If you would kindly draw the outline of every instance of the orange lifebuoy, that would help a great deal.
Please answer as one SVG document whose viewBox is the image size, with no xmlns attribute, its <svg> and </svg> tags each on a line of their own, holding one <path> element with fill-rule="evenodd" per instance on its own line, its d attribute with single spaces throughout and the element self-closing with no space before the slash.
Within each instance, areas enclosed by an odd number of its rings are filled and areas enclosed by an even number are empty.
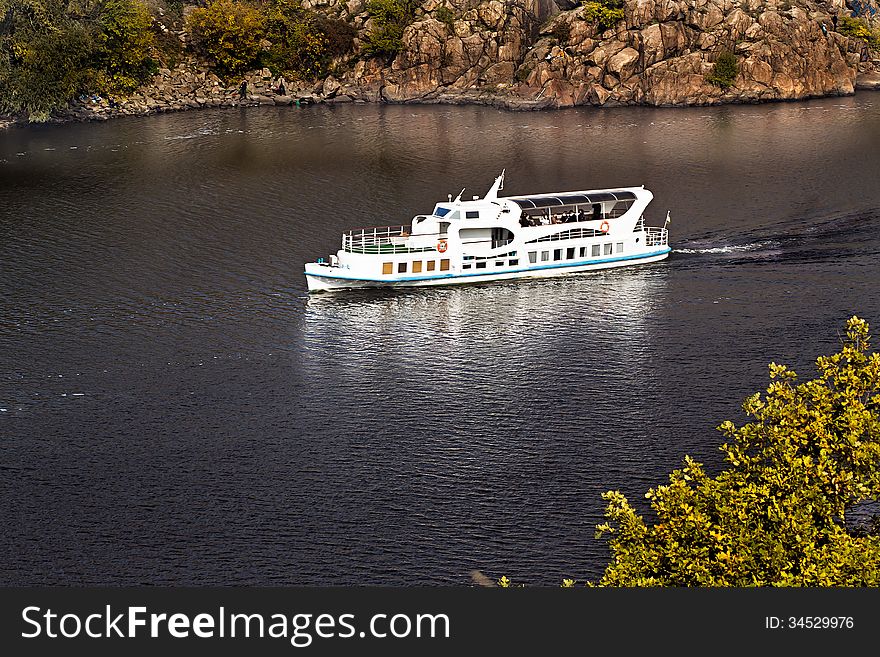
<svg viewBox="0 0 880 657">
<path fill-rule="evenodd" d="M 448 247 L 447 241 L 442 239 L 438 241 L 437 246 L 437 251 L 441 253 L 445 253 Z"/>
<path fill-rule="evenodd" d="M 600 226 L 600 231 L 607 234 L 610 228 L 610 225 L 608 221 L 603 221 Z"/>
</svg>

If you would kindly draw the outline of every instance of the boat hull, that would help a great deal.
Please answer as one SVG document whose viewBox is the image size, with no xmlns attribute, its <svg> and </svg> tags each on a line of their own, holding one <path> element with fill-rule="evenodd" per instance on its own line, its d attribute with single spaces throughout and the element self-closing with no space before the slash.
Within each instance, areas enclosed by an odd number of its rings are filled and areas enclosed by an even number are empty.
<svg viewBox="0 0 880 657">
<path fill-rule="evenodd" d="M 337 272 L 338 268 L 314 266 L 307 265 L 306 276 L 309 292 L 329 292 L 349 289 L 430 287 L 481 283 L 528 278 L 545 278 L 562 276 L 591 271 L 656 262 L 667 258 L 671 250 L 669 246 L 649 252 L 601 260 L 591 260 L 574 263 L 540 265 L 509 271 L 495 271 L 488 273 L 453 273 L 418 277 L 412 276 L 393 279 L 371 279 L 348 276 Z"/>
</svg>

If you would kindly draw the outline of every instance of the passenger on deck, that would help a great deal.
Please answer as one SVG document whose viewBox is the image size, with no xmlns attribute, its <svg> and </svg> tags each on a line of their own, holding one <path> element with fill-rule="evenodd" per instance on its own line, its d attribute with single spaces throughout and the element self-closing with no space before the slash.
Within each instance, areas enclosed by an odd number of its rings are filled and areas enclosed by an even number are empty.
<svg viewBox="0 0 880 657">
<path fill-rule="evenodd" d="M 532 225 L 532 224 L 528 216 L 524 215 L 520 218 L 519 222 L 520 226 L 524 227 L 528 227 Z"/>
</svg>

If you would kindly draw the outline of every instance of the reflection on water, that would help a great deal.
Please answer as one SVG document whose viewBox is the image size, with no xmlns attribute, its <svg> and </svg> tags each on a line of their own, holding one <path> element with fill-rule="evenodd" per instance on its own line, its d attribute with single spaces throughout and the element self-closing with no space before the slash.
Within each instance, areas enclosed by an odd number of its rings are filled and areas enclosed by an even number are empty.
<svg viewBox="0 0 880 657">
<path fill-rule="evenodd" d="M 564 353 L 572 357 L 571 368 L 583 361 L 602 357 L 594 364 L 604 371 L 613 360 L 621 375 L 632 376 L 644 371 L 643 362 L 654 341 L 646 318 L 653 315 L 657 298 L 665 292 L 666 268 L 660 265 L 590 273 L 558 279 L 389 292 L 369 291 L 310 296 L 305 309 L 303 344 L 306 350 L 303 366 L 336 380 L 351 380 L 353 386 L 360 385 L 364 369 L 381 354 L 381 367 L 407 368 L 415 378 L 442 378 L 455 374 L 460 358 L 487 377 L 487 383 L 502 377 L 506 387 L 521 377 L 527 385 L 536 356 Z M 545 372 L 552 377 L 562 372 Z"/>
<path fill-rule="evenodd" d="M 766 362 L 786 362 L 808 376 L 814 356 L 837 349 L 839 328 L 852 313 L 880 323 L 876 285 L 880 247 L 880 108 L 869 93 L 855 97 L 794 104 L 682 109 L 592 109 L 522 114 L 470 107 L 322 107 L 202 112 L 7 132 L 0 136 L 0 426 L 3 437 L 0 513 L 11 529 L 0 534 L 0 582 L 11 584 L 466 584 L 471 568 L 541 585 L 598 576 L 608 554 L 594 536 L 605 489 L 620 489 L 636 503 L 689 453 L 717 468 L 720 420 L 741 419 L 740 400 L 766 385 Z M 644 184 L 656 195 L 645 219 L 658 225 L 670 209 L 672 255 L 664 262 L 562 278 L 443 288 L 307 296 L 302 263 L 336 250 L 341 232 L 359 225 L 398 224 L 464 187 L 481 196 L 505 166 L 508 194 Z"/>
</svg>

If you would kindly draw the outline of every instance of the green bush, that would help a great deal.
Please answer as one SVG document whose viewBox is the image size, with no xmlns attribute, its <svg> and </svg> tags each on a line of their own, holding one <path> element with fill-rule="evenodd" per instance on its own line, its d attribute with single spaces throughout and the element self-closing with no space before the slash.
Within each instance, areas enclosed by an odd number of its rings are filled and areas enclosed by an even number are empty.
<svg viewBox="0 0 880 657">
<path fill-rule="evenodd" d="M 583 3 L 583 16 L 586 21 L 596 24 L 598 32 L 603 32 L 613 27 L 620 21 L 624 19 L 624 4 L 623 0 L 596 0 Z"/>
<path fill-rule="evenodd" d="M 71 20 L 63 15 L 35 17 L 33 13 L 18 12 L 14 9 L 6 14 L 7 32 L 0 37 L 0 110 L 11 114 L 25 116 L 29 121 L 39 122 L 47 120 L 53 110 L 63 107 L 70 99 L 88 89 L 94 82 L 95 72 L 92 67 L 98 48 L 96 29 Z"/>
<path fill-rule="evenodd" d="M 723 89 L 726 89 L 732 86 L 738 73 L 738 66 L 735 54 L 729 51 L 722 51 L 717 57 L 712 72 L 705 78 L 708 82 Z"/>
<path fill-rule="evenodd" d="M 233 77 L 251 69 L 266 66 L 276 74 L 282 73 L 303 78 L 316 78 L 326 74 L 332 58 L 351 51 L 356 32 L 352 26 L 340 20 L 323 16 L 303 8 L 299 0 L 270 0 L 259 6 L 232 0 L 214 0 L 203 9 L 194 10 L 187 21 L 196 51 L 210 59 L 219 73 L 226 77 Z M 264 41 L 271 44 L 264 48 Z"/>
<path fill-rule="evenodd" d="M 838 18 L 837 30 L 840 34 L 854 38 L 862 39 L 868 42 L 872 47 L 876 48 L 880 47 L 880 39 L 876 33 L 872 32 L 866 21 L 843 15 Z"/>
<path fill-rule="evenodd" d="M 193 10 L 187 19 L 186 24 L 196 50 L 213 62 L 220 74 L 226 76 L 235 76 L 258 66 L 262 48 L 261 43 L 265 36 L 266 26 L 266 17 L 260 7 L 244 2 L 236 2 L 232 0 L 213 0 L 204 7 Z"/>
<path fill-rule="evenodd" d="M 326 75 L 332 58 L 351 51 L 356 30 L 344 21 L 327 17 L 304 9 L 298 0 L 274 0 L 263 8 L 266 13 L 266 37 L 272 44 L 267 54 L 265 63 L 273 72 L 290 74 L 304 78 L 314 78 Z"/>
<path fill-rule="evenodd" d="M 445 24 L 451 34 L 454 30 L 454 26 L 455 16 L 452 10 L 448 6 L 444 5 L 436 9 L 433 16 L 439 21 Z"/>
<path fill-rule="evenodd" d="M 742 406 L 753 420 L 739 427 L 728 421 L 718 427 L 730 442 L 722 446 L 727 468 L 711 478 L 698 463 L 687 457 L 682 468 L 671 473 L 668 484 L 650 490 L 646 496 L 652 509 L 652 523 L 647 523 L 620 492 L 605 493 L 607 522 L 599 527 L 600 534 L 608 537 L 612 558 L 600 583 L 607 586 L 880 586 L 880 538 L 870 529 L 850 530 L 846 515 L 859 504 L 880 502 L 880 353 L 869 353 L 869 329 L 864 319 L 850 318 L 841 352 L 816 359 L 817 378 L 798 384 L 796 374 L 782 365 L 770 364 L 770 383 L 764 395 L 754 394 Z"/>
<path fill-rule="evenodd" d="M 402 46 L 402 36 L 406 27 L 413 22 L 416 10 L 419 6 L 418 0 L 367 0 L 367 9 L 374 22 L 374 26 L 367 38 L 363 48 L 364 52 L 369 56 L 381 56 L 392 58 L 398 53 Z"/>
<path fill-rule="evenodd" d="M 155 41 L 151 28 L 152 18 L 148 9 L 140 0 L 103 0 L 98 20 L 98 24 L 101 30 L 99 59 L 100 67 L 98 78 L 99 90 L 109 94 L 132 92 L 158 70 L 157 62 L 151 56 Z"/>
</svg>

